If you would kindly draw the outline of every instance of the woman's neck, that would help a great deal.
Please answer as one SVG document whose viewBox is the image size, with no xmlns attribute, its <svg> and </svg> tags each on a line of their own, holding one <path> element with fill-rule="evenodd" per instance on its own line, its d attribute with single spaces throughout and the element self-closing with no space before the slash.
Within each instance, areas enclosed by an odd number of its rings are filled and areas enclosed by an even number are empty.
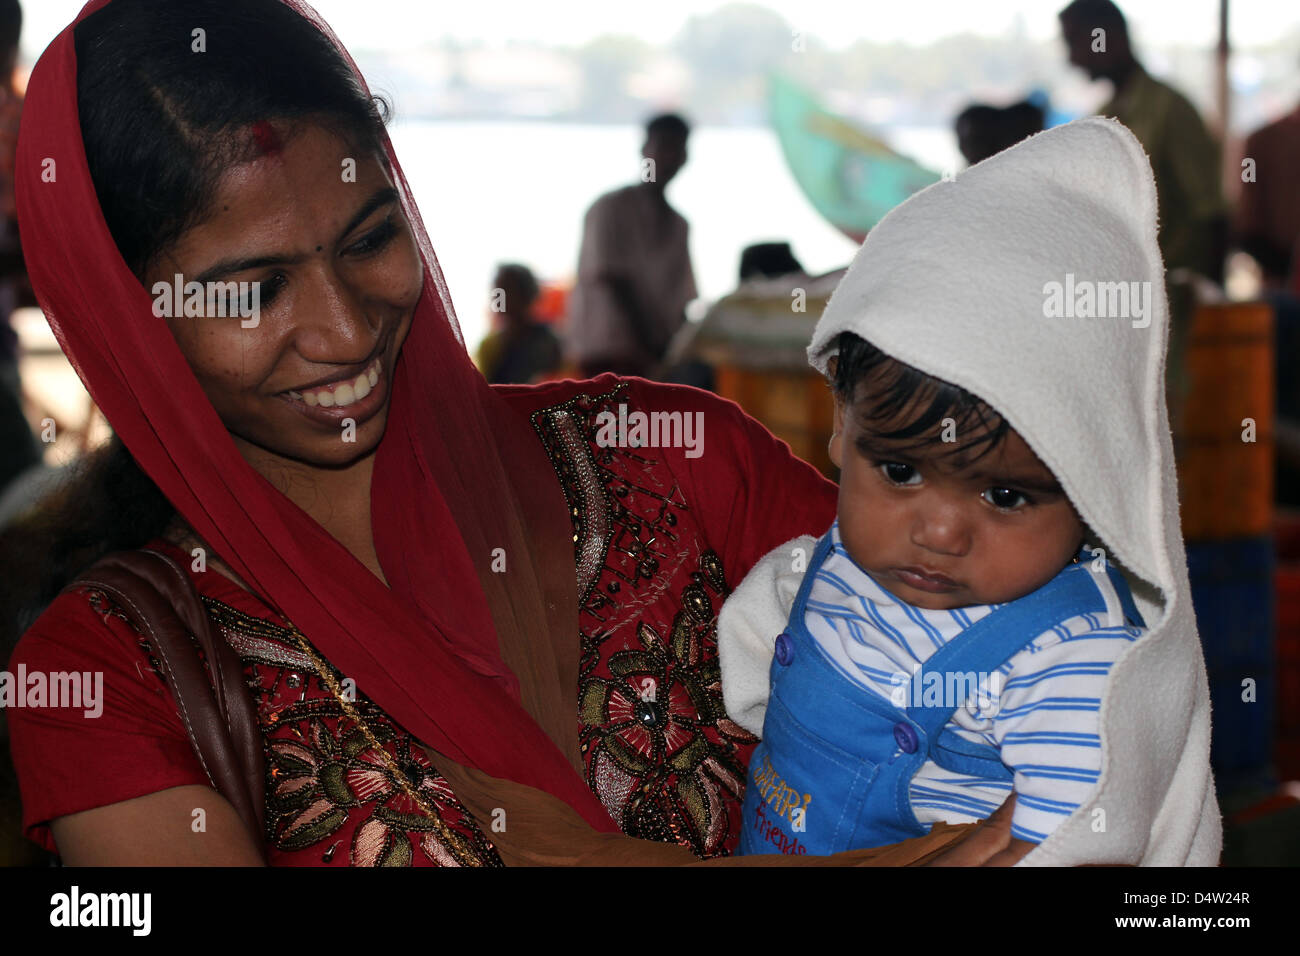
<svg viewBox="0 0 1300 956">
<path fill-rule="evenodd" d="M 235 438 L 246 461 L 275 487 L 311 517 L 387 586 L 375 549 L 371 516 L 371 483 L 375 456 L 374 451 L 343 468 L 322 468 L 286 459 Z"/>
</svg>

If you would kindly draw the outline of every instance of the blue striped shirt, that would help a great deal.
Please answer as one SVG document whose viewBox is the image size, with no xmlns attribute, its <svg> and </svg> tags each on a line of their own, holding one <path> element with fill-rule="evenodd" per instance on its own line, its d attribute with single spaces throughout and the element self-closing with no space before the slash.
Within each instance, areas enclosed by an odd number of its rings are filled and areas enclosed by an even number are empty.
<svg viewBox="0 0 1300 956">
<path fill-rule="evenodd" d="M 1107 574 L 1092 575 L 1112 612 L 1077 615 L 1045 631 L 977 685 L 958 689 L 964 698 L 947 727 L 966 740 L 996 747 L 1004 764 L 1014 772 L 1014 784 L 950 772 L 927 759 L 910 784 L 911 806 L 919 823 L 964 823 L 984 819 L 1003 803 L 1013 786 L 1017 796 L 1011 834 L 1024 841 L 1041 842 L 1091 795 L 1101 771 L 1099 707 L 1109 670 L 1125 649 L 1144 632 L 1124 622 L 1117 597 Z M 812 638 L 841 673 L 857 685 L 904 706 L 914 703 L 911 677 L 933 653 L 1001 605 L 976 605 L 946 611 L 915 608 L 887 592 L 853 561 L 843 546 L 836 521 L 831 530 L 833 544 L 810 589 L 805 623 Z"/>
</svg>

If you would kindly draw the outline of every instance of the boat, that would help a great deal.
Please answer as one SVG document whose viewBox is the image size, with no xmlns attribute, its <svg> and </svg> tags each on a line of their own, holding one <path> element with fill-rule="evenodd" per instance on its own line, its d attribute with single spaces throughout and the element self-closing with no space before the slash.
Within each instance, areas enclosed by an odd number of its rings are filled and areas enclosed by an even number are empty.
<svg viewBox="0 0 1300 956">
<path fill-rule="evenodd" d="M 801 189 L 820 215 L 854 241 L 860 243 L 884 215 L 915 192 L 939 180 L 941 175 L 894 150 L 886 142 L 853 122 L 826 109 L 811 93 L 780 73 L 769 76 L 769 100 L 770 122 L 776 133 L 789 168 Z"/>
</svg>

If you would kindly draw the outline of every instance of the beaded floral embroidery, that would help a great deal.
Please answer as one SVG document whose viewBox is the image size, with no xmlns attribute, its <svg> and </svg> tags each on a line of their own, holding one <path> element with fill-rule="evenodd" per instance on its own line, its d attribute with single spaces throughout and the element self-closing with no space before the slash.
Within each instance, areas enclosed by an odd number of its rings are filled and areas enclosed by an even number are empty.
<svg viewBox="0 0 1300 956">
<path fill-rule="evenodd" d="M 294 851 L 319 846 L 351 824 L 351 837 L 343 855 L 337 839 L 325 846 L 321 863 L 344 862 L 356 866 L 409 866 L 418 852 L 437 865 L 502 865 L 495 850 L 418 744 L 358 690 L 356 709 L 417 793 L 438 809 L 451 837 L 446 840 L 394 779 L 391 770 L 334 698 L 307 656 L 294 645 L 289 631 L 204 597 L 209 617 L 241 658 L 258 701 L 259 716 L 266 739 L 266 819 L 268 839 L 277 850 Z"/>
<path fill-rule="evenodd" d="M 598 415 L 629 401 L 625 384 L 599 396 L 581 395 L 533 414 L 532 419 L 563 487 L 573 524 L 580 599 L 579 741 L 590 785 L 626 834 L 688 846 L 700 856 L 724 855 L 736 846 L 746 762 L 757 740 L 726 717 L 722 698 L 716 636 L 716 612 L 728 591 L 720 559 L 699 542 L 692 514 L 668 468 L 649 448 L 603 447 L 596 441 Z"/>
<path fill-rule="evenodd" d="M 310 659 L 294 644 L 289 630 L 244 613 L 218 600 L 202 597 L 208 616 L 242 661 L 245 678 L 254 699 L 265 744 L 266 838 L 274 853 L 316 852 L 320 864 L 364 866 L 410 866 L 417 853 L 438 866 L 503 865 L 495 849 L 417 743 L 358 691 L 355 707 L 418 794 L 438 809 L 449 834 L 444 837 L 401 788 L 389 768 L 324 684 Z M 130 621 L 104 592 L 89 588 L 86 596 L 97 613 Z M 137 640 L 158 680 L 158 693 L 167 692 L 149 641 L 136 630 Z"/>
</svg>

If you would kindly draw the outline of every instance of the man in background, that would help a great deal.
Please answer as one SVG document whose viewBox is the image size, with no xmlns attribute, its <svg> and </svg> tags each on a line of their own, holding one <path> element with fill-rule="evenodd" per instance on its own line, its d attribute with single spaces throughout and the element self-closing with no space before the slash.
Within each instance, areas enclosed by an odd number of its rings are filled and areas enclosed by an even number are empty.
<svg viewBox="0 0 1300 956">
<path fill-rule="evenodd" d="M 595 201 L 586 214 L 575 288 L 571 296 L 568 320 L 569 349 L 584 378 L 608 371 L 626 375 L 651 375 L 663 358 L 671 338 L 684 321 L 684 308 L 697 294 L 688 248 L 688 223 L 667 201 L 664 189 L 686 162 L 689 127 L 677 114 L 662 114 L 648 121 L 644 143 L 641 182 L 609 192 Z"/>
<path fill-rule="evenodd" d="M 1227 231 L 1226 205 L 1221 191 L 1221 149 L 1193 105 L 1181 93 L 1149 75 L 1132 52 L 1125 17 L 1111 0 L 1075 0 L 1058 14 L 1072 64 L 1086 72 L 1091 79 L 1108 79 L 1115 89 L 1111 100 L 1099 111 L 1101 115 L 1115 117 L 1133 132 L 1149 156 L 1157 188 L 1160 220 L 1159 243 L 1167 272 L 1184 267 L 1222 283 Z"/>
<path fill-rule="evenodd" d="M 11 312 L 30 297 L 19 239 L 14 190 L 14 172 L 22 99 L 16 87 L 15 78 L 22 22 L 22 10 L 17 0 L 0 0 L 0 446 L 5 450 L 0 456 L 0 492 L 24 471 L 41 461 L 41 448 L 31 430 L 23 409 L 18 364 L 20 342 L 10 323 Z"/>
<path fill-rule="evenodd" d="M 1241 249 L 1251 255 L 1260 266 L 1266 288 L 1277 290 L 1285 287 L 1300 249 L 1300 104 L 1287 114 L 1251 133 L 1244 143 L 1243 157 L 1254 162 L 1253 179 L 1242 182 L 1235 224 L 1236 239 Z"/>
<path fill-rule="evenodd" d="M 1171 321 L 1167 363 L 1166 396 L 1174 435 L 1180 434 L 1184 404 L 1190 383 L 1186 368 L 1186 350 L 1196 307 L 1195 285 L 1182 269 L 1223 284 L 1228 232 L 1227 206 L 1221 188 L 1221 148 L 1190 101 L 1181 93 L 1147 73 L 1132 51 L 1125 17 L 1111 0 L 1075 0 L 1058 13 L 1071 64 L 1085 71 L 1092 80 L 1108 79 L 1115 88 L 1112 98 L 1098 113 L 1116 118 L 1131 130 L 1146 151 L 1156 184 L 1159 221 L 1158 243 L 1164 263 Z"/>
</svg>

